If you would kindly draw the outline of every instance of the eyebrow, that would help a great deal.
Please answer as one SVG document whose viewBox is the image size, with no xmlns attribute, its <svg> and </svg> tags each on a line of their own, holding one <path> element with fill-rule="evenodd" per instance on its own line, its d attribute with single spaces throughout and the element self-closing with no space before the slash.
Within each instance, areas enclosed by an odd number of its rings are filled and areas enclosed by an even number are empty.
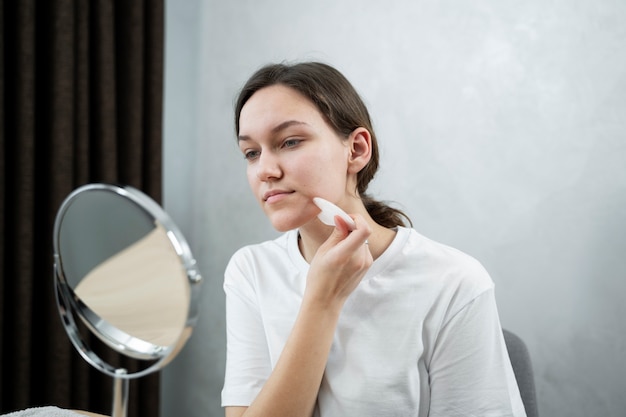
<svg viewBox="0 0 626 417">
<path fill-rule="evenodd" d="M 275 134 L 292 126 L 302 125 L 309 126 L 308 123 L 302 121 L 294 120 L 288 120 L 279 124 L 272 128 L 270 132 L 273 134 Z M 248 136 L 244 135 L 239 135 L 238 137 L 238 141 L 248 141 L 252 139 Z"/>
</svg>

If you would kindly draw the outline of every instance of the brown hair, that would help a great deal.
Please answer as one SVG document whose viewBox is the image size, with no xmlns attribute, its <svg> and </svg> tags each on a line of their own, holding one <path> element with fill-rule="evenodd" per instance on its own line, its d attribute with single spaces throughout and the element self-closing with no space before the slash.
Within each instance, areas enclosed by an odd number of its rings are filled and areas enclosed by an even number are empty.
<svg viewBox="0 0 626 417">
<path fill-rule="evenodd" d="M 238 136 L 240 114 L 244 105 L 253 94 L 262 88 L 278 84 L 289 87 L 299 92 L 313 102 L 331 127 L 342 137 L 347 137 L 358 127 L 366 128 L 370 132 L 372 149 L 370 162 L 357 174 L 357 190 L 369 214 L 377 223 L 388 228 L 405 225 L 404 218 L 412 225 L 411 221 L 405 213 L 386 204 L 373 199 L 366 194 L 367 187 L 378 169 L 379 163 L 379 154 L 377 141 L 367 108 L 354 88 L 346 78 L 336 69 L 326 64 L 317 62 L 304 62 L 291 65 L 285 64 L 271 64 L 263 67 L 253 74 L 241 90 L 235 105 L 235 128 Z"/>
</svg>

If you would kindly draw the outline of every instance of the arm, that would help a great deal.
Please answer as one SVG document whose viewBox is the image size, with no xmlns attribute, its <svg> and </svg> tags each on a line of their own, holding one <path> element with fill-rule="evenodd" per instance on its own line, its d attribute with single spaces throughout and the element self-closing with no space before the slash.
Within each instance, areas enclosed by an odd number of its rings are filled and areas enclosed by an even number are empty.
<svg viewBox="0 0 626 417">
<path fill-rule="evenodd" d="M 243 416 L 268 415 L 275 416 L 288 415 L 292 416 L 297 415 L 308 416 L 312 414 L 334 332 L 341 305 L 326 308 L 322 305 L 309 301 L 304 301 L 291 333 L 279 360 L 270 377 L 253 403 L 248 409 L 240 407 L 234 408 L 226 407 L 226 416 Z"/>
<path fill-rule="evenodd" d="M 462 416 L 471 415 L 507 417 L 525 417 L 524 409 L 505 345 L 496 305 L 493 289 L 489 289 L 477 297 L 457 313 L 442 329 L 438 337 L 429 370 L 431 383 L 430 416 Z"/>
<path fill-rule="evenodd" d="M 249 407 L 226 407 L 226 417 L 253 416 L 310 416 L 313 411 L 339 316 L 345 300 L 358 284 L 373 261 L 371 255 L 363 243 L 369 235 L 370 231 L 363 219 L 356 217 L 357 229 L 349 233 L 345 224 L 340 223 L 328 240 L 321 246 L 311 264 L 303 300 L 296 320 L 279 359 L 274 369 L 257 397 Z"/>
</svg>

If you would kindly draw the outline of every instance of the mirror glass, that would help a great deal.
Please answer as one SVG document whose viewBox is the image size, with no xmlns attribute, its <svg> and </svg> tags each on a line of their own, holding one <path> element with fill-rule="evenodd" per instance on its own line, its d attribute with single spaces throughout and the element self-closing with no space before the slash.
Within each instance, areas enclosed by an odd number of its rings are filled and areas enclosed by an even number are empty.
<svg viewBox="0 0 626 417">
<path fill-rule="evenodd" d="M 137 377 L 159 369 L 171 360 L 190 336 L 197 319 L 197 300 L 201 278 L 188 245 L 182 234 L 159 205 L 146 195 L 134 188 L 102 184 L 89 184 L 76 190 L 68 196 L 57 213 L 54 234 L 55 266 L 55 283 L 60 314 L 67 332 L 76 348 L 89 363 L 111 376 L 127 378 Z M 128 373 L 117 364 L 110 363 L 102 359 L 85 332 L 92 332 L 102 344 L 128 357 L 140 360 L 142 365 L 137 372 Z"/>
</svg>

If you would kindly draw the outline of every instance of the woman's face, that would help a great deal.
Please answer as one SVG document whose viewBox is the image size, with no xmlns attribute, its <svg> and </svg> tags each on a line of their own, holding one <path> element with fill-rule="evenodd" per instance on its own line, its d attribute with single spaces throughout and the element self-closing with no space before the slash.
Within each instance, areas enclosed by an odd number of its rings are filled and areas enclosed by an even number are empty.
<svg viewBox="0 0 626 417">
<path fill-rule="evenodd" d="M 239 147 L 247 162 L 247 177 L 252 191 L 275 228 L 280 231 L 290 230 L 301 226 L 316 218 L 319 211 L 313 203 L 312 198 L 318 196 L 340 205 L 349 194 L 348 162 L 350 155 L 349 145 L 329 126 L 314 104 L 297 91 L 283 85 L 273 85 L 262 89 L 253 94 L 243 107 L 240 114 Z"/>
</svg>

